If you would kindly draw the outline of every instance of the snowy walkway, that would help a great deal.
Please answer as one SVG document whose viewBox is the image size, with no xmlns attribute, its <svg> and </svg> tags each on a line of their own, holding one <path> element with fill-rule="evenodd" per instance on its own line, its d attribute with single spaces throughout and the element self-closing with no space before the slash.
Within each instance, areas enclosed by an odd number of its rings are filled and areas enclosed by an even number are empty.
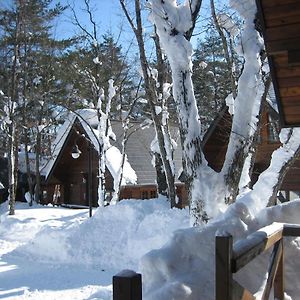
<svg viewBox="0 0 300 300">
<path fill-rule="evenodd" d="M 17 207 L 16 216 L 1 217 L 0 230 L 0 299 L 49 299 L 53 300 L 58 299 L 101 299 L 105 300 L 111 298 L 111 279 L 114 272 L 104 271 L 98 266 L 86 266 L 71 264 L 55 264 L 40 260 L 33 257 L 28 257 L 28 253 L 22 251 L 21 247 L 31 241 L 38 232 L 52 228 L 63 228 L 82 221 L 87 218 L 88 214 L 87 210 L 76 210 L 46 207 L 36 207 L 29 210 L 26 204 L 22 204 Z"/>
</svg>

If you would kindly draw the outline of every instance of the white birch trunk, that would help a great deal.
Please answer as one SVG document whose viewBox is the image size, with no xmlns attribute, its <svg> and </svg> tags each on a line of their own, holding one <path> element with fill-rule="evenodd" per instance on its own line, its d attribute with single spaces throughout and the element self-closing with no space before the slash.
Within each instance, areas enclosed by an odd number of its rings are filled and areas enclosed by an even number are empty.
<svg viewBox="0 0 300 300">
<path fill-rule="evenodd" d="M 192 45 L 185 37 L 186 32 L 190 30 L 193 24 L 190 6 L 186 3 L 185 5 L 175 5 L 173 1 L 151 0 L 151 13 L 150 17 L 157 29 L 161 44 L 168 58 L 172 70 L 173 90 L 173 96 L 176 103 L 183 153 L 183 167 L 186 185 L 188 192 L 192 219 L 200 218 L 204 222 L 206 218 L 204 198 L 203 200 L 195 190 L 199 188 L 194 183 L 200 179 L 200 167 L 207 165 L 201 149 L 201 126 L 193 89 L 192 76 Z M 189 18 L 189 22 L 180 18 Z M 197 223 L 198 221 L 193 220 L 192 223 Z"/>
</svg>

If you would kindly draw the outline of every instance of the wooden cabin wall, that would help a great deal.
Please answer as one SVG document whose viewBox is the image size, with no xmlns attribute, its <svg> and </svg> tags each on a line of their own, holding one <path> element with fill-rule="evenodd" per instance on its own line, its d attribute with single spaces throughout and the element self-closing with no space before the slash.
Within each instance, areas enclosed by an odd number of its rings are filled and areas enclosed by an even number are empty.
<svg viewBox="0 0 300 300">
<path fill-rule="evenodd" d="M 203 149 L 204 154 L 209 166 L 215 170 L 216 172 L 220 172 L 222 168 L 224 162 L 230 135 L 232 118 L 227 109 L 222 112 L 222 115 L 215 121 L 216 125 L 212 124 L 212 127 L 204 138 L 204 142 Z"/>
<path fill-rule="evenodd" d="M 300 61 L 300 4 L 299 0 L 257 0 L 258 14 L 260 18 L 268 57 L 269 59 L 271 72 L 277 98 L 279 99 L 279 107 L 282 118 L 282 122 L 284 126 L 299 126 L 300 124 Z"/>
<path fill-rule="evenodd" d="M 120 199 L 146 199 L 157 198 L 158 195 L 157 190 L 157 186 L 158 185 L 155 184 L 151 185 L 129 185 L 122 187 L 120 195 Z M 187 206 L 188 206 L 187 198 L 187 192 L 184 183 L 176 183 L 176 194 L 179 200 L 177 205 L 175 205 L 179 208 L 183 208 Z"/>
</svg>

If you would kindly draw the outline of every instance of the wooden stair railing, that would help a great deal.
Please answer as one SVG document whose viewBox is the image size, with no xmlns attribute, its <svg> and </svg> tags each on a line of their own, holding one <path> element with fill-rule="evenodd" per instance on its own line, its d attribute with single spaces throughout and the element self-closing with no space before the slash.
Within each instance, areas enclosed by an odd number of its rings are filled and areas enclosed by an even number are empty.
<svg viewBox="0 0 300 300">
<path fill-rule="evenodd" d="M 238 282 L 233 279 L 233 275 L 259 255 L 267 250 L 274 245 L 268 272 L 268 276 L 261 300 L 268 300 L 273 286 L 274 288 L 274 298 L 280 300 L 284 300 L 284 265 L 283 242 L 283 237 L 288 236 L 300 236 L 300 225 L 285 224 L 279 223 L 273 223 L 273 224 L 263 228 L 249 235 L 246 239 L 239 241 L 234 245 L 232 236 L 229 233 L 221 236 L 216 236 L 215 252 L 216 266 L 216 273 L 215 277 L 216 287 L 216 300 L 249 300 L 256 299 L 247 289 L 241 286 Z"/>
</svg>

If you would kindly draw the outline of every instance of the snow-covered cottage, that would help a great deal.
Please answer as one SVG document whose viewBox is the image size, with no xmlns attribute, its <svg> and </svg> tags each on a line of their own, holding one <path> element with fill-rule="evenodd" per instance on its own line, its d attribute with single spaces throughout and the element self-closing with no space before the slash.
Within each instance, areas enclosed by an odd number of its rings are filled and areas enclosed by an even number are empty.
<svg viewBox="0 0 300 300">
<path fill-rule="evenodd" d="M 92 193 L 93 206 L 97 206 L 98 173 L 99 159 L 97 150 L 99 147 L 96 128 L 98 123 L 95 110 L 86 109 L 78 111 L 79 115 L 71 113 L 58 131 L 56 138 L 53 144 L 52 156 L 42 168 L 42 174 L 45 179 L 43 186 L 42 202 L 45 204 L 52 203 L 55 197 L 60 196 L 59 203 L 75 205 L 88 205 L 88 148 L 91 142 L 91 154 L 92 188 L 90 192 Z M 157 196 L 156 173 L 155 169 L 152 164 L 152 157 L 150 149 L 150 145 L 155 136 L 154 126 L 150 125 L 145 128 L 137 130 L 130 136 L 126 145 L 126 159 L 120 197 L 122 199 L 127 199 L 131 198 L 142 199 L 154 198 Z M 106 195 L 108 201 L 112 194 L 114 187 L 113 183 L 115 176 L 119 171 L 121 160 L 121 153 L 123 130 L 121 121 L 112 121 L 111 124 L 115 139 L 110 141 L 111 145 L 106 153 L 106 171 L 105 175 Z M 181 206 L 185 198 L 184 184 L 177 182 L 177 191 Z M 176 166 L 178 170 L 181 168 L 181 156 L 178 149 L 175 153 Z M 78 147 L 81 155 L 75 160 L 71 154 L 74 147 Z M 140 126 L 141 122 L 131 122 L 136 128 Z M 177 131 L 173 130 L 173 136 L 177 135 Z"/>
<path fill-rule="evenodd" d="M 273 151 L 280 147 L 279 134 L 280 128 L 279 115 L 272 107 L 269 102 L 263 103 L 263 110 L 260 128 L 260 134 L 258 138 L 258 142 L 252 176 L 252 185 L 256 182 L 258 177 L 269 166 Z M 227 107 L 224 107 L 212 124 L 206 133 L 203 140 L 203 150 L 209 165 L 216 171 L 220 171 L 224 161 L 230 133 L 232 118 L 228 111 Z M 285 192 L 287 199 L 289 196 L 289 191 L 300 192 L 300 157 L 297 158 L 284 177 L 280 190 Z"/>
</svg>

